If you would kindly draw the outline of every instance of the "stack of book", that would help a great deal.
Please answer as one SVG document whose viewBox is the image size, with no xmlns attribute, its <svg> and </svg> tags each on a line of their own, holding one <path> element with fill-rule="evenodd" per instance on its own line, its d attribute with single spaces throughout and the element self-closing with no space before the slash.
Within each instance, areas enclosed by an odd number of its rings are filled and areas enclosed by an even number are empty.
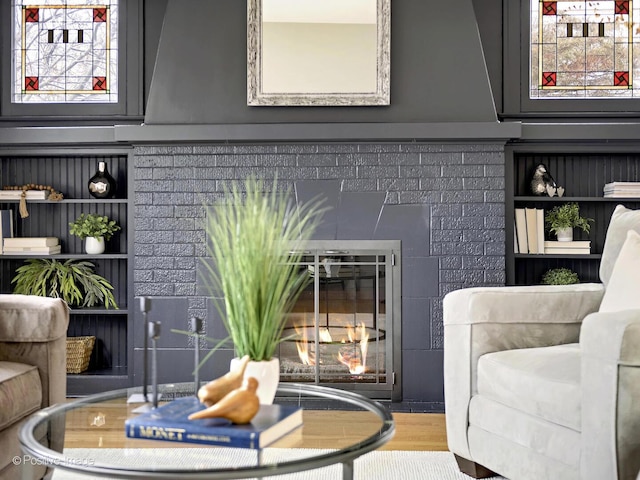
<svg viewBox="0 0 640 480">
<path fill-rule="evenodd" d="M 614 182 L 605 184 L 604 189 L 604 197 L 629 197 L 633 198 L 637 197 L 640 198 L 640 182 Z"/>
<path fill-rule="evenodd" d="M 7 255 L 49 255 L 61 253 L 61 247 L 59 243 L 59 239 L 55 237 L 14 237 L 12 238 L 5 238 L 3 242 L 3 253 Z"/>
<path fill-rule="evenodd" d="M 515 253 L 532 254 L 540 254 L 544 253 L 544 210 L 532 208 L 515 208 Z"/>
<path fill-rule="evenodd" d="M 544 253 L 547 254 L 590 254 L 591 250 L 590 241 L 544 241 Z"/>
<path fill-rule="evenodd" d="M 41 190 L 26 190 L 26 200 L 47 200 L 50 191 Z M 22 194 L 22 190 L 0 190 L 0 200 L 20 200 Z"/>
</svg>

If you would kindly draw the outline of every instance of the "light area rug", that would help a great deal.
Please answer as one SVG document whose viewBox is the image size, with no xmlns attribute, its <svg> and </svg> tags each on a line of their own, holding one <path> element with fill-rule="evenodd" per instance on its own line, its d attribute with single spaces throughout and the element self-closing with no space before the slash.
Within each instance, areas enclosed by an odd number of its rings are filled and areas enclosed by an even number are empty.
<svg viewBox="0 0 640 480">
<path fill-rule="evenodd" d="M 449 452 L 423 451 L 372 451 L 354 460 L 354 479 L 359 480 L 387 480 L 391 479 L 414 480 L 470 480 L 471 478 L 458 470 L 453 454 Z M 227 448 L 215 450 L 224 452 L 224 459 L 213 454 L 211 449 L 204 448 L 134 449 L 65 449 L 65 455 L 72 458 L 85 459 L 97 464 L 108 464 L 112 462 L 133 467 L 149 465 L 179 469 L 181 465 L 190 466 L 197 464 L 201 468 L 242 464 L 247 465 L 255 462 L 256 454 L 254 450 Z M 327 467 L 290 474 L 266 477 L 275 480 L 337 480 L 342 478 L 342 464 L 335 464 Z M 289 449 L 266 448 L 263 454 L 264 462 L 292 460 L 309 456 L 311 452 L 324 453 L 329 450 Z M 93 477 L 72 472 L 56 469 L 51 480 L 79 480 Z M 504 480 L 503 477 L 492 477 L 493 480 Z"/>
</svg>

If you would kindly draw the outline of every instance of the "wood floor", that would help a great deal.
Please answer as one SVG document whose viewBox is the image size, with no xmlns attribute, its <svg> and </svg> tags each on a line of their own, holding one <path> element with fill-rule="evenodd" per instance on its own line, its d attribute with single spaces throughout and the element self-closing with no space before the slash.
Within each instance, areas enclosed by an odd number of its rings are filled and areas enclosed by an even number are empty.
<svg viewBox="0 0 640 480">
<path fill-rule="evenodd" d="M 394 413 L 393 415 L 396 426 L 396 432 L 393 439 L 385 446 L 381 449 L 394 450 L 421 451 L 448 451 L 445 424 L 445 414 L 413 413 Z"/>
<path fill-rule="evenodd" d="M 176 443 L 133 440 L 125 438 L 123 426 L 124 419 L 131 415 L 132 406 L 121 403 L 104 402 L 100 404 L 88 406 L 67 413 L 65 441 L 65 448 L 118 448 L 135 446 L 145 448 L 140 442 L 146 443 L 155 448 L 176 447 Z M 354 432 L 359 432 L 358 441 L 365 435 L 374 434 L 379 425 L 369 412 L 358 412 L 319 410 L 305 410 L 304 415 L 305 434 L 299 436 L 291 435 L 279 445 L 272 446 L 307 448 L 340 448 L 341 444 L 348 445 L 354 441 Z M 396 430 L 393 439 L 380 449 L 384 450 L 431 451 L 447 451 L 447 446 L 444 414 L 410 413 L 393 413 Z"/>
</svg>

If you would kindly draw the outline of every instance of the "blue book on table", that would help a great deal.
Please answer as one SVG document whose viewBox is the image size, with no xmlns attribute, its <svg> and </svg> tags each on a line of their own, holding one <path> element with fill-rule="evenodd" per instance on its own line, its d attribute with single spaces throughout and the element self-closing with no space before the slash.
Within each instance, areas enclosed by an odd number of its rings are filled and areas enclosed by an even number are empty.
<svg viewBox="0 0 640 480">
<path fill-rule="evenodd" d="M 196 397 L 186 397 L 175 400 L 125 421 L 126 436 L 132 438 L 194 443 L 242 448 L 261 449 L 293 430 L 302 425 L 302 408 L 295 406 L 271 405 L 260 405 L 260 410 L 248 425 L 236 425 L 225 419 L 214 418 L 195 420 L 187 420 L 190 414 L 206 408 Z"/>
</svg>

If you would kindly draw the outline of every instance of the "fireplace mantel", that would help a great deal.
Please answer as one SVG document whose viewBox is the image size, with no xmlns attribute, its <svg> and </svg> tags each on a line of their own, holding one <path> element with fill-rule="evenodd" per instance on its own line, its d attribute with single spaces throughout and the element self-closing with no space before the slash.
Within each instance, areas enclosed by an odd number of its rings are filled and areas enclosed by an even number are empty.
<svg viewBox="0 0 640 480">
<path fill-rule="evenodd" d="M 521 122 L 457 122 L 453 123 L 296 123 L 260 124 L 191 125 L 177 124 L 140 125 L 41 127 L 26 127 L 0 128 L 0 144 L 10 145 L 65 144 L 134 144 L 169 143 L 294 142 L 319 141 L 324 142 L 387 141 L 454 142 L 460 143 L 475 142 L 505 142 L 521 137 L 522 127 Z"/>
</svg>

